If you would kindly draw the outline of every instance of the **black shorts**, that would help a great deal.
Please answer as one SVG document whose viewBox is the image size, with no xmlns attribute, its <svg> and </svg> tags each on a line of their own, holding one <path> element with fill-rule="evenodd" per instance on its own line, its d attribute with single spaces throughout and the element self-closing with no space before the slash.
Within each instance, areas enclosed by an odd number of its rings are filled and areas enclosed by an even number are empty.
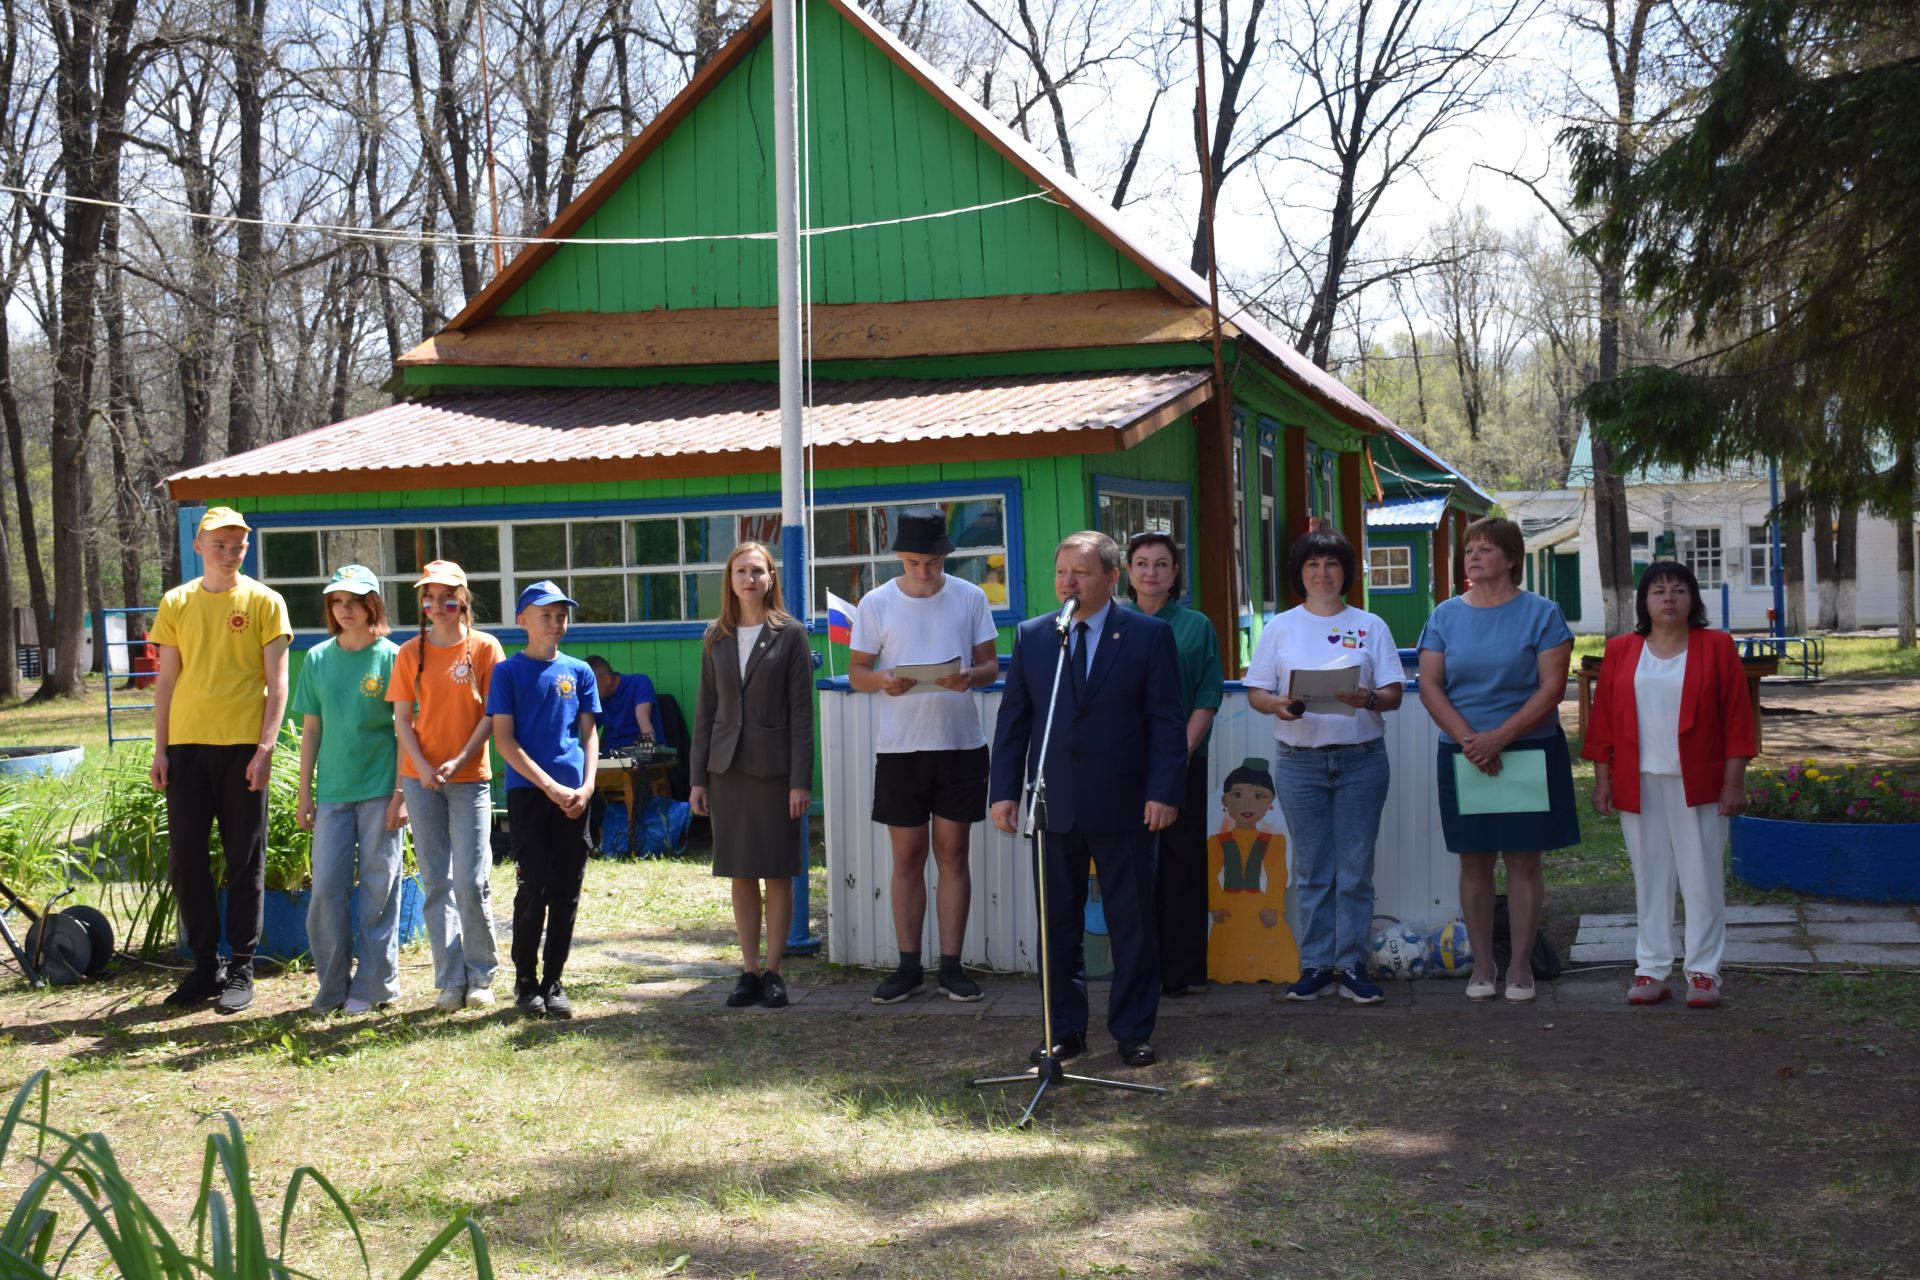
<svg viewBox="0 0 1920 1280">
<path fill-rule="evenodd" d="M 887 826 L 923 827 L 932 816 L 970 825 L 986 816 L 989 785 L 989 748 L 984 745 L 976 748 L 876 754 L 872 820 Z"/>
</svg>

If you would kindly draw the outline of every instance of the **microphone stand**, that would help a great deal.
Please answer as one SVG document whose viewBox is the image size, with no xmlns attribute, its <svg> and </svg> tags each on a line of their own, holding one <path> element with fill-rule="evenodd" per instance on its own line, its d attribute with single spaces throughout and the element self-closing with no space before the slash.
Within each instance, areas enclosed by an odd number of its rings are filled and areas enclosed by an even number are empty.
<svg viewBox="0 0 1920 1280">
<path fill-rule="evenodd" d="M 1055 1041 L 1051 1013 L 1051 974 L 1046 877 L 1044 863 L 1046 844 L 1046 765 L 1062 676 L 1069 653 L 1069 629 L 1062 628 L 1034 780 L 1029 785 L 1023 830 L 1033 843 L 1036 875 L 1043 1032 L 1040 1062 L 1032 1069 L 1012 1075 L 980 1077 L 969 1080 L 969 1088 L 1038 1082 L 1038 1087 L 1015 1127 L 1022 1130 L 1031 1124 L 1036 1109 L 1051 1086 L 1065 1081 L 1137 1093 L 1164 1095 L 1169 1091 L 1164 1087 L 1066 1072 L 1062 1060 L 1054 1056 Z"/>
</svg>

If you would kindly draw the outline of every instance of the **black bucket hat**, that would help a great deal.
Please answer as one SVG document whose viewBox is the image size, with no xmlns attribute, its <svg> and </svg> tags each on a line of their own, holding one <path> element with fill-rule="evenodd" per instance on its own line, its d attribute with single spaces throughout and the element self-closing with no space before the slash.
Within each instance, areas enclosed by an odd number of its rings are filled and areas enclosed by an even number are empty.
<svg viewBox="0 0 1920 1280">
<path fill-rule="evenodd" d="M 954 551 L 954 545 L 947 535 L 945 514 L 938 507 L 929 506 L 903 509 L 898 516 L 895 536 L 891 550 L 896 553 L 931 555 L 947 555 Z"/>
</svg>

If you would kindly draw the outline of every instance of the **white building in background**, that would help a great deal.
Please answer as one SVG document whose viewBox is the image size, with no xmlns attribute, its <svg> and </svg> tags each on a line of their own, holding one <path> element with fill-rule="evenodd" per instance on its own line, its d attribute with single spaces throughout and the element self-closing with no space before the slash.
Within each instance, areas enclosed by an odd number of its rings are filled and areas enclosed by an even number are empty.
<svg viewBox="0 0 1920 1280">
<path fill-rule="evenodd" d="M 1635 569 L 1652 561 L 1663 534 L 1671 535 L 1676 557 L 1688 565 L 1700 580 L 1711 623 L 1737 631 L 1765 631 L 1773 601 L 1770 575 L 1771 535 L 1766 519 L 1771 504 L 1765 467 L 1684 476 L 1676 469 L 1658 468 L 1627 478 L 1626 495 Z M 1577 446 L 1564 489 L 1504 491 L 1496 495 L 1505 512 L 1520 523 L 1527 542 L 1529 586 L 1559 599 L 1575 633 L 1599 633 L 1604 627 L 1591 482 L 1591 453 L 1584 432 Z M 1896 626 L 1899 606 L 1895 529 L 1890 521 L 1864 512 L 1859 515 L 1855 610 L 1858 627 Z M 1819 613 L 1811 535 L 1803 534 L 1806 615 L 1811 627 Z"/>
</svg>

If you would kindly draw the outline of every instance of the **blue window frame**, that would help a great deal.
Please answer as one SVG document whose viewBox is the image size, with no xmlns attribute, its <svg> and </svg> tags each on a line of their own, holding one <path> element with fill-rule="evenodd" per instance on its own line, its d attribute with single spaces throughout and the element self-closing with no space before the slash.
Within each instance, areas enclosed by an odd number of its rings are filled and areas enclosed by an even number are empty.
<svg viewBox="0 0 1920 1280">
<path fill-rule="evenodd" d="M 351 560 L 374 567 L 399 626 L 418 622 L 411 583 L 427 559 L 455 558 L 468 570 L 481 625 L 507 644 L 525 643 L 524 632 L 508 624 L 514 596 L 531 581 L 553 577 L 581 603 L 572 631 L 586 641 L 696 638 L 717 613 L 724 559 L 739 539 L 756 538 L 780 549 L 780 503 L 774 492 L 673 499 L 637 499 L 568 503 L 247 514 L 256 531 L 244 570 L 286 594 L 296 630 L 295 646 L 303 649 L 322 638 L 319 595 L 329 570 Z M 1025 616 L 1021 498 L 1017 480 L 991 480 L 819 489 L 813 498 L 813 576 L 818 631 L 824 631 L 825 590 L 853 599 L 899 572 L 890 550 L 892 525 L 902 507 L 935 503 L 946 508 L 956 549 L 948 570 L 983 585 L 993 603 L 996 622 L 1009 626 Z"/>
</svg>

